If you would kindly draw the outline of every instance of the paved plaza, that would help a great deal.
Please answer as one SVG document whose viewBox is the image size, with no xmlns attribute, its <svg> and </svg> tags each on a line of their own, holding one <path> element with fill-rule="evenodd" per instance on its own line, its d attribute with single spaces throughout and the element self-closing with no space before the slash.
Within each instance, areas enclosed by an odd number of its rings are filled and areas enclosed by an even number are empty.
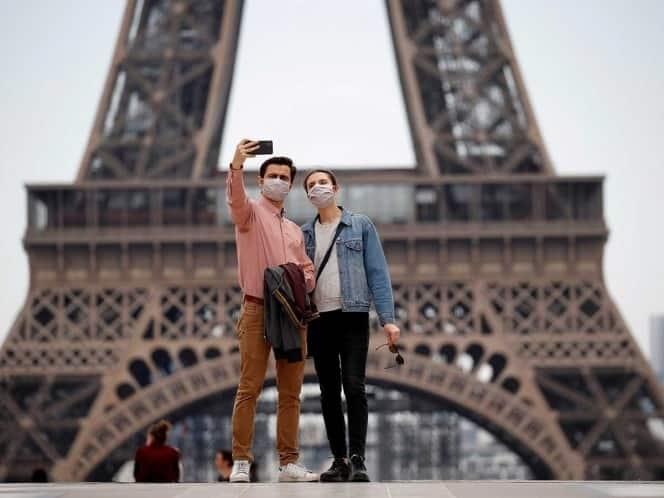
<svg viewBox="0 0 664 498">
<path fill-rule="evenodd" d="M 0 498 L 315 498 L 530 498 L 600 498 L 619 497 L 623 498 L 664 497 L 664 483 L 527 481 L 518 482 L 500 481 L 419 481 L 411 482 L 323 484 L 319 483 L 295 484 L 264 483 L 256 484 L 155 484 L 91 484 L 0 484 Z"/>
</svg>

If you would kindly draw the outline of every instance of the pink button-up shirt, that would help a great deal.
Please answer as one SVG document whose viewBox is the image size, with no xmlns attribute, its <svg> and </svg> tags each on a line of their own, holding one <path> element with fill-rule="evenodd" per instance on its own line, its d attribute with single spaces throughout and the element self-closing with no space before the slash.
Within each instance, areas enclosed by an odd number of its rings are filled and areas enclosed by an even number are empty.
<svg viewBox="0 0 664 498">
<path fill-rule="evenodd" d="M 306 254 L 302 232 L 298 225 L 284 217 L 283 212 L 262 195 L 257 201 L 247 197 L 244 185 L 242 170 L 229 169 L 226 182 L 227 198 L 232 220 L 235 225 L 235 231 L 238 261 L 239 284 L 244 293 L 259 298 L 263 298 L 264 272 L 266 268 L 290 262 L 296 263 L 303 269 L 308 291 L 312 291 L 315 285 L 314 266 Z"/>
</svg>

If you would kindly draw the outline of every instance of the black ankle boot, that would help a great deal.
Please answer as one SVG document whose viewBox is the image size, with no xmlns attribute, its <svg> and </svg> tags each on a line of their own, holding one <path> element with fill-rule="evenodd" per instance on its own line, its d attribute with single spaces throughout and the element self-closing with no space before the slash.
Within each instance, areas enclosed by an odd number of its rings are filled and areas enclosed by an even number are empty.
<svg viewBox="0 0 664 498">
<path fill-rule="evenodd" d="M 320 474 L 320 482 L 344 482 L 348 481 L 350 473 L 350 468 L 347 462 L 342 458 L 335 458 L 330 468 L 326 471 Z"/>
<path fill-rule="evenodd" d="M 370 482 L 370 480 L 364 462 L 364 457 L 356 454 L 351 456 L 350 460 L 351 466 L 351 472 L 350 481 L 357 482 Z"/>
</svg>

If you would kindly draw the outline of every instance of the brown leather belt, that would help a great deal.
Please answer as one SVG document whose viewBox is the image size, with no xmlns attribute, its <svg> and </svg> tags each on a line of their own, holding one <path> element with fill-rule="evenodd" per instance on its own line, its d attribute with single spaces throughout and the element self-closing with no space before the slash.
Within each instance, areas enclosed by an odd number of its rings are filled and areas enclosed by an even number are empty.
<svg viewBox="0 0 664 498">
<path fill-rule="evenodd" d="M 255 297 L 250 295 L 244 295 L 244 301 L 254 303 L 258 305 L 264 305 L 264 299 Z"/>
</svg>

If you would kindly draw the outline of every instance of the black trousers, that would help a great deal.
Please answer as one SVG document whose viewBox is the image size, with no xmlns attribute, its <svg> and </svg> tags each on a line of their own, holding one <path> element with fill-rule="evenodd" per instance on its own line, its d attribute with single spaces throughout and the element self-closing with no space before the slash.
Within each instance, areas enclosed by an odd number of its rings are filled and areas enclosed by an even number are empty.
<svg viewBox="0 0 664 498">
<path fill-rule="evenodd" d="M 357 454 L 363 457 L 365 452 L 368 417 L 368 408 L 365 385 L 369 335 L 369 314 L 364 312 L 344 312 L 338 310 L 321 313 L 320 318 L 310 323 L 308 332 L 310 351 L 313 357 L 321 392 L 321 406 L 330 448 L 335 458 L 343 458 Z M 346 442 L 346 426 L 344 418 L 341 396 L 342 386 L 345 393 L 348 416 L 348 446 Z"/>
</svg>

